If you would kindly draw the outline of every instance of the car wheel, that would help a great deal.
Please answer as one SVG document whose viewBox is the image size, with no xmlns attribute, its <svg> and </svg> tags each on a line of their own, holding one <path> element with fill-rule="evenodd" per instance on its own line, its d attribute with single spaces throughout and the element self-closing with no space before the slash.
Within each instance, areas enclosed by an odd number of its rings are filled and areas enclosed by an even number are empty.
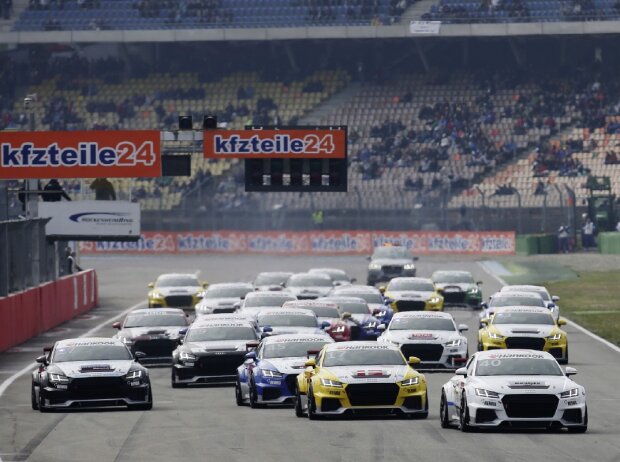
<svg viewBox="0 0 620 462">
<path fill-rule="evenodd" d="M 250 407 L 254 409 L 256 409 L 262 407 L 258 402 L 258 398 L 256 388 L 254 382 L 252 381 L 249 386 L 249 397 Z"/>
<path fill-rule="evenodd" d="M 186 387 L 186 384 L 178 382 L 178 377 L 174 369 L 175 368 L 172 368 L 171 377 L 171 384 L 172 388 L 182 388 Z"/>
<path fill-rule="evenodd" d="M 471 432 L 472 428 L 470 424 L 470 418 L 468 406 L 465 398 L 463 398 L 459 417 L 460 415 L 459 429 L 463 432 Z"/>
<path fill-rule="evenodd" d="M 477 347 L 477 351 L 484 351 L 484 348 L 482 343 L 478 343 Z"/>
<path fill-rule="evenodd" d="M 41 413 L 45 413 L 50 412 L 49 408 L 44 405 L 45 401 L 44 392 L 41 388 L 39 391 L 38 404 L 38 409 Z"/>
<path fill-rule="evenodd" d="M 241 385 L 238 377 L 235 384 L 235 394 L 236 402 L 237 406 L 243 406 L 244 402 L 241 389 Z"/>
<path fill-rule="evenodd" d="M 36 392 L 34 383 L 33 381 L 31 388 L 31 406 L 33 410 L 38 410 L 39 406 Z"/>
<path fill-rule="evenodd" d="M 316 404 L 314 400 L 314 396 L 312 388 L 309 388 L 307 398 L 308 396 L 308 402 L 307 407 L 308 405 L 307 413 L 309 420 L 317 420 L 318 416 L 316 412 Z"/>
<path fill-rule="evenodd" d="M 586 406 L 585 411 L 584 423 L 583 425 L 567 427 L 568 432 L 571 433 L 584 433 L 587 431 L 588 423 L 588 413 L 587 408 Z"/>
<path fill-rule="evenodd" d="M 301 396 L 298 388 L 296 386 L 296 390 L 295 411 L 295 415 L 300 418 L 305 416 L 305 413 L 302 406 Z"/>
<path fill-rule="evenodd" d="M 440 415 L 441 427 L 444 428 L 448 428 L 450 427 L 450 423 L 448 406 L 446 397 L 444 392 L 442 392 L 440 404 Z"/>
<path fill-rule="evenodd" d="M 141 404 L 130 405 L 129 404 L 128 409 L 133 410 L 151 410 L 153 406 L 153 402 L 152 393 L 150 386 L 149 387 L 149 388 L 146 402 Z"/>
<path fill-rule="evenodd" d="M 558 363 L 564 365 L 568 364 L 569 361 L 568 346 L 566 348 L 565 357 L 561 359 L 558 359 Z"/>
</svg>

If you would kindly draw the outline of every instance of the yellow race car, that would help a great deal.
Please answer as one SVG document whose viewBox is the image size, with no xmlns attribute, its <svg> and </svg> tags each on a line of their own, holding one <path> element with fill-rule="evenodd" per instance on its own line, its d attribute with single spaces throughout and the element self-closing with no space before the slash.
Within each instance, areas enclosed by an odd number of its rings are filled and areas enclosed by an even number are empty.
<svg viewBox="0 0 620 462">
<path fill-rule="evenodd" d="M 160 275 L 154 283 L 148 283 L 150 290 L 147 297 L 149 308 L 180 308 L 188 310 L 193 309 L 197 303 L 201 301 L 203 290 L 209 285 L 206 283 L 201 283 L 195 275 L 191 274 L 184 274 L 171 273 Z"/>
<path fill-rule="evenodd" d="M 485 318 L 480 321 L 485 326 L 479 330 L 478 351 L 485 351 L 495 349 L 529 349 L 549 352 L 561 364 L 568 364 L 568 345 L 567 334 L 559 327 L 566 324 L 565 320 L 561 318 L 556 322 L 550 310 L 544 307 L 512 306 L 497 309 L 491 318 Z"/>
<path fill-rule="evenodd" d="M 417 311 L 443 311 L 444 299 L 437 291 L 432 280 L 428 278 L 414 277 L 398 277 L 390 280 L 388 287 L 379 287 L 383 293 L 387 303 L 391 306 L 394 312 Z"/>
<path fill-rule="evenodd" d="M 424 418 L 428 417 L 428 402 L 426 381 L 424 375 L 414 370 L 411 366 L 420 362 L 418 358 L 410 357 L 407 362 L 399 349 L 393 345 L 370 342 L 353 341 L 329 344 L 325 345 L 315 358 L 308 359 L 305 364 L 306 368 L 297 378 L 295 413 L 299 418 L 307 414 L 311 420 L 321 416 L 349 414 L 394 414 Z"/>
</svg>

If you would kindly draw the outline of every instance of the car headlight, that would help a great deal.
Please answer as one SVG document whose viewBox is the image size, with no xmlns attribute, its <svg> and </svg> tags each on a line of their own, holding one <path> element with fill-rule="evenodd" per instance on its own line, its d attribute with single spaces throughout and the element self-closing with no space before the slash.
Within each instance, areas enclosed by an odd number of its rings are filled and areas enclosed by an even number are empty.
<svg viewBox="0 0 620 462">
<path fill-rule="evenodd" d="M 475 294 L 479 292 L 479 288 L 477 287 L 472 287 L 474 288 L 470 288 L 468 292 L 470 294 Z"/>
<path fill-rule="evenodd" d="M 432 296 L 428 301 L 429 303 L 434 304 L 439 303 L 441 300 L 441 298 L 437 296 Z"/>
<path fill-rule="evenodd" d="M 477 388 L 475 390 L 476 395 L 480 397 L 498 399 L 499 397 L 499 393 L 485 389 Z"/>
<path fill-rule="evenodd" d="M 197 305 L 196 307 L 196 311 L 202 313 L 210 313 L 212 312 L 212 308 L 206 305 Z"/>
<path fill-rule="evenodd" d="M 410 270 L 415 269 L 415 265 L 411 263 L 407 263 L 409 264 L 405 264 L 403 268 L 406 270 Z"/>
<path fill-rule="evenodd" d="M 164 298 L 163 294 L 162 294 L 159 292 L 155 291 L 151 293 L 151 297 L 155 299 L 160 299 Z"/>
<path fill-rule="evenodd" d="M 547 336 L 547 340 L 553 340 L 551 341 L 560 340 L 562 338 L 562 334 L 561 333 L 557 333 L 552 335 L 548 337 Z"/>
<path fill-rule="evenodd" d="M 320 380 L 322 385 L 326 387 L 343 388 L 343 383 L 338 381 L 329 379 L 321 378 Z"/>
<path fill-rule="evenodd" d="M 126 376 L 126 379 L 129 380 L 134 380 L 142 378 L 143 374 L 143 371 L 141 370 L 130 370 Z"/>
<path fill-rule="evenodd" d="M 458 338 L 444 344 L 444 346 L 449 347 L 455 347 L 461 345 L 462 341 L 462 339 Z"/>
<path fill-rule="evenodd" d="M 577 388 L 575 388 L 562 392 L 560 395 L 561 398 L 573 398 L 578 396 L 579 394 L 579 389 Z"/>
<path fill-rule="evenodd" d="M 492 339 L 503 339 L 504 337 L 502 335 L 492 332 L 488 332 L 488 337 Z"/>
<path fill-rule="evenodd" d="M 410 386 L 417 385 L 419 382 L 419 377 L 416 376 L 402 381 L 400 383 L 401 386 Z"/>
<path fill-rule="evenodd" d="M 377 322 L 375 321 L 371 322 L 370 322 L 364 326 L 364 328 L 369 329 L 375 329 L 377 326 Z"/>
<path fill-rule="evenodd" d="M 381 269 L 381 265 L 380 264 L 372 263 L 368 266 L 369 270 L 379 270 Z"/>
<path fill-rule="evenodd" d="M 181 352 L 180 356 L 180 360 L 183 361 L 194 361 L 196 360 L 196 356 L 190 353 L 186 352 Z"/>
<path fill-rule="evenodd" d="M 69 380 L 66 376 L 61 374 L 52 373 L 48 375 L 49 379 L 49 382 L 55 384 L 62 383 L 60 384 L 65 384 L 69 382 Z"/>
<path fill-rule="evenodd" d="M 273 370 L 265 369 L 261 369 L 261 372 L 264 377 L 269 378 L 280 378 L 283 376 L 280 372 Z"/>
</svg>

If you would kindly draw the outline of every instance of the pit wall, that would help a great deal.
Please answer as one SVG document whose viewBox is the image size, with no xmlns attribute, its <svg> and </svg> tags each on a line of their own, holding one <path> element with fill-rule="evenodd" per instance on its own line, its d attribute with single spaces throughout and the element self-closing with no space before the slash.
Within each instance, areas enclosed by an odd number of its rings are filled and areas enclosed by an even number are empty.
<svg viewBox="0 0 620 462">
<path fill-rule="evenodd" d="M 371 254 L 374 247 L 390 244 L 407 246 L 414 254 L 487 254 L 494 255 L 515 253 L 515 232 L 454 232 L 424 231 L 416 232 L 338 231 L 272 232 L 207 231 L 203 232 L 144 232 L 137 242 L 80 242 L 80 254 L 111 254 L 115 253 L 154 254 L 167 254 L 225 253 L 234 254 L 252 253 L 257 254 L 342 255 Z"/>
<path fill-rule="evenodd" d="M 0 298 L 0 326 L 2 326 L 2 335 L 0 335 L 0 351 L 4 351 L 60 324 L 88 311 L 98 305 L 98 291 L 97 276 L 95 270 L 86 270 L 48 283 Z"/>
</svg>

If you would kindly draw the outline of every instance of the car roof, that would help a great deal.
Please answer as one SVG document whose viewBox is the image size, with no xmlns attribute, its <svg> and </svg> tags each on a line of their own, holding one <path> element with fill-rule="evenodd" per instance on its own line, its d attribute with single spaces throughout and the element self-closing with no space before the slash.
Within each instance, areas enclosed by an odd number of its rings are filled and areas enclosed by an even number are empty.
<svg viewBox="0 0 620 462">
<path fill-rule="evenodd" d="M 101 345 L 118 345 L 125 346 L 119 339 L 114 338 L 96 337 L 82 337 L 76 338 L 64 339 L 56 342 L 56 345 L 65 347 L 72 346 L 77 346 L 84 345 L 82 346 Z"/>
<path fill-rule="evenodd" d="M 194 322 L 189 328 L 218 327 L 253 327 L 252 323 L 248 320 L 222 319 L 218 319 L 206 320 L 202 319 Z"/>
<path fill-rule="evenodd" d="M 500 291 L 525 291 L 546 292 L 547 290 L 548 289 L 544 286 L 536 285 L 506 285 L 501 288 Z"/>
<path fill-rule="evenodd" d="M 344 293 L 351 292 L 349 293 L 361 292 L 376 293 L 380 293 L 379 289 L 373 286 L 370 286 L 358 284 L 350 285 L 338 286 L 334 287 L 333 292 L 336 293 Z"/>
<path fill-rule="evenodd" d="M 497 307 L 495 310 L 495 314 L 506 312 L 514 312 L 535 313 L 548 313 L 551 317 L 551 312 L 548 308 L 544 307 L 514 305 L 514 306 Z"/>
<path fill-rule="evenodd" d="M 311 273 L 307 272 L 302 272 L 298 273 L 295 273 L 290 276 L 290 278 L 305 277 L 310 278 L 308 277 L 317 278 L 323 278 L 323 279 L 331 281 L 331 277 L 328 274 L 320 272 Z"/>
<path fill-rule="evenodd" d="M 283 304 L 282 308 L 288 308 L 292 307 L 298 309 L 302 309 L 304 306 L 309 307 L 323 307 L 338 308 L 338 306 L 335 302 L 318 299 L 313 300 L 298 300 L 288 301 Z"/>
<path fill-rule="evenodd" d="M 480 351 L 475 353 L 477 360 L 510 358 L 540 358 L 554 360 L 556 359 L 548 352 L 523 349 L 492 349 L 494 350 Z"/>
<path fill-rule="evenodd" d="M 400 351 L 398 347 L 394 345 L 386 343 L 379 343 L 375 341 L 350 341 L 346 342 L 339 342 L 325 346 L 328 350 L 332 350 L 337 349 L 341 350 L 352 349 L 352 350 L 359 349 L 380 349 L 393 350 Z"/>
<path fill-rule="evenodd" d="M 330 296 L 320 298 L 315 300 L 320 300 L 333 301 L 336 303 L 340 302 L 345 303 L 359 303 L 368 304 L 363 298 L 351 296 L 341 295 L 343 296 L 337 295 L 328 295 Z"/>
<path fill-rule="evenodd" d="M 177 308 L 144 308 L 133 310 L 126 315 L 128 316 L 136 314 L 143 315 L 154 315 L 173 314 L 177 314 L 185 316 L 184 310 Z"/>
<path fill-rule="evenodd" d="M 433 276 L 437 274 L 446 274 L 461 275 L 459 274 L 468 275 L 472 276 L 472 273 L 468 271 L 460 270 L 437 270 L 433 272 Z"/>
<path fill-rule="evenodd" d="M 264 338 L 262 342 L 263 344 L 282 343 L 288 343 L 310 341 L 322 341 L 328 343 L 332 343 L 334 342 L 332 338 L 328 336 L 320 334 L 281 334 Z"/>
<path fill-rule="evenodd" d="M 260 311 L 257 316 L 261 317 L 265 315 L 280 315 L 284 316 L 297 315 L 304 315 L 314 317 L 316 317 L 316 315 L 313 311 L 306 309 L 301 308 L 287 309 L 283 307 L 281 308 L 277 308 L 273 309 L 271 308 L 265 309 Z"/>
<path fill-rule="evenodd" d="M 390 284 L 393 282 L 425 282 L 433 284 L 433 282 L 431 278 L 416 277 L 395 277 L 390 280 L 389 283 Z"/>
<path fill-rule="evenodd" d="M 243 282 L 226 282 L 224 283 L 214 283 L 209 285 L 207 289 L 208 290 L 215 288 L 236 288 L 234 287 L 247 288 L 253 291 L 253 286 L 251 283 Z"/>
<path fill-rule="evenodd" d="M 260 272 L 256 275 L 259 276 L 263 276 L 267 275 L 274 276 L 289 276 L 293 274 L 294 274 L 294 272 L 286 271 L 267 271 L 265 272 Z"/>
<path fill-rule="evenodd" d="M 393 319 L 400 318 L 441 318 L 454 320 L 454 319 L 451 313 L 438 311 L 411 311 L 407 312 L 400 312 L 394 314 Z"/>
<path fill-rule="evenodd" d="M 246 296 L 246 300 L 249 298 L 259 297 L 270 298 L 268 297 L 275 298 L 289 297 L 295 300 L 298 298 L 296 296 L 287 291 L 277 291 L 273 292 L 269 291 L 255 291 L 247 294 Z"/>
<path fill-rule="evenodd" d="M 541 293 L 530 291 L 518 291 L 512 292 L 511 290 L 506 292 L 497 292 L 491 297 L 493 298 L 510 297 L 525 298 L 538 297 L 542 299 Z"/>
</svg>

